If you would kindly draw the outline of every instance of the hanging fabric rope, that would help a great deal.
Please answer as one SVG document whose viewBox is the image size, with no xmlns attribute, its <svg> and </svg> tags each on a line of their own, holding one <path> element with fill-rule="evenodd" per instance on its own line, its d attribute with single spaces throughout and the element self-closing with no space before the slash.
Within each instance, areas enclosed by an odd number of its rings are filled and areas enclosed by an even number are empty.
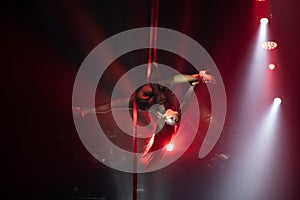
<svg viewBox="0 0 300 200">
<path fill-rule="evenodd" d="M 147 83 L 150 83 L 152 70 L 152 63 L 156 63 L 157 58 L 156 51 L 157 28 L 158 24 L 158 10 L 159 0 L 152 0 L 151 3 L 151 10 L 150 31 L 149 47 L 148 60 L 147 75 L 146 77 Z M 137 200 L 138 198 L 138 193 L 137 195 L 138 186 L 137 188 L 138 183 L 137 170 L 137 149 L 138 151 L 137 144 L 137 112 L 136 97 L 134 94 L 133 109 L 133 139 L 133 152 L 135 153 L 134 157 L 134 161 L 133 165 L 134 171 L 132 179 L 133 187 L 133 200 Z M 153 55 L 152 53 L 153 50 Z"/>
<path fill-rule="evenodd" d="M 154 36 L 153 51 L 153 60 L 155 63 L 157 59 L 156 48 L 157 32 L 158 22 L 159 6 L 158 8 L 159 4 L 159 0 L 155 0 L 155 7 L 154 22 Z"/>
<path fill-rule="evenodd" d="M 155 64 L 157 60 L 156 45 L 157 35 L 158 17 L 159 4 L 159 0 L 154 0 L 152 1 L 151 10 L 150 29 L 149 47 L 148 60 L 147 77 L 147 83 L 149 83 L 151 78 L 152 68 L 152 63 L 154 62 Z"/>
<path fill-rule="evenodd" d="M 134 94 L 133 99 L 134 97 L 133 104 L 133 153 L 134 151 L 133 167 L 134 171 L 132 179 L 133 187 L 133 200 L 137 200 L 138 198 L 137 194 L 138 186 L 137 188 L 138 183 L 137 176 L 137 119 L 137 111 L 136 98 L 136 94 Z"/>
</svg>

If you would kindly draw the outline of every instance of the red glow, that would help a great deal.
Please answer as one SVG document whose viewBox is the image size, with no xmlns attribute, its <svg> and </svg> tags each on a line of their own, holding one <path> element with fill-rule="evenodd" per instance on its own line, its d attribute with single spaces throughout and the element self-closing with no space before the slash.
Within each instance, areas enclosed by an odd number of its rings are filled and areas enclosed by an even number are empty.
<svg viewBox="0 0 300 200">
<path fill-rule="evenodd" d="M 262 45 L 263 48 L 267 50 L 271 50 L 275 49 L 278 45 L 276 42 L 272 41 L 266 41 L 268 42 L 264 42 Z"/>
<path fill-rule="evenodd" d="M 270 70 L 274 70 L 276 66 L 275 64 L 269 64 L 268 67 Z"/>
<path fill-rule="evenodd" d="M 166 150 L 169 151 L 173 151 L 174 147 L 173 143 L 171 142 L 166 146 Z"/>
</svg>

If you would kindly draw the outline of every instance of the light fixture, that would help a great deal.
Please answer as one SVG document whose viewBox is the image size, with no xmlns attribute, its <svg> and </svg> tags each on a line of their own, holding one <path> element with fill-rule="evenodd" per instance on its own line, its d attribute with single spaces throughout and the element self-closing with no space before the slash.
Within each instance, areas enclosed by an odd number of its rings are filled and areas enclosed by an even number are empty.
<svg viewBox="0 0 300 200">
<path fill-rule="evenodd" d="M 261 24 L 267 24 L 269 22 L 268 18 L 264 17 L 265 18 L 261 18 L 260 21 Z"/>
<path fill-rule="evenodd" d="M 173 151 L 174 147 L 173 143 L 171 142 L 166 146 L 166 150 L 169 151 Z"/>
<path fill-rule="evenodd" d="M 276 65 L 272 63 L 268 65 L 268 67 L 270 70 L 274 70 L 276 66 Z"/>
<path fill-rule="evenodd" d="M 275 105 L 280 105 L 282 101 L 281 98 L 278 97 L 274 98 L 274 102 L 273 100 L 274 104 Z"/>
<path fill-rule="evenodd" d="M 267 41 L 263 43 L 262 46 L 263 48 L 267 50 L 271 50 L 275 49 L 278 45 L 275 41 Z"/>
</svg>

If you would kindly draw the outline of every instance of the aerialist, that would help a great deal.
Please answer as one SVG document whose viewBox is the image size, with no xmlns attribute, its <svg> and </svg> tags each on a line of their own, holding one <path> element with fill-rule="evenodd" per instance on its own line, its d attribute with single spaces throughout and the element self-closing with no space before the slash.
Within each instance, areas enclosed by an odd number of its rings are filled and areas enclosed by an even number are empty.
<svg viewBox="0 0 300 200">
<path fill-rule="evenodd" d="M 144 126 L 150 123 L 151 120 L 149 115 L 152 114 L 157 118 L 155 132 L 153 131 L 152 137 L 150 138 L 145 146 L 141 160 L 145 165 L 149 165 L 160 159 L 162 155 L 154 156 L 153 152 L 163 148 L 170 143 L 172 137 L 176 134 L 180 120 L 181 113 L 183 113 L 188 103 L 189 98 L 193 92 L 194 87 L 200 83 L 214 83 L 214 77 L 206 73 L 208 70 L 201 70 L 198 74 L 188 75 L 186 74 L 173 76 L 171 79 L 159 81 L 156 83 L 152 83 L 146 84 L 140 87 L 128 98 L 115 100 L 107 104 L 96 106 L 95 108 L 83 109 L 76 107 L 73 108 L 73 113 L 78 114 L 82 117 L 92 113 L 100 114 L 109 112 L 116 109 L 129 109 L 132 117 L 134 110 L 133 108 L 136 108 L 137 118 L 137 125 Z M 180 83 L 185 83 L 190 82 L 190 87 L 187 91 L 183 102 L 179 103 L 173 92 L 169 89 Z"/>
</svg>

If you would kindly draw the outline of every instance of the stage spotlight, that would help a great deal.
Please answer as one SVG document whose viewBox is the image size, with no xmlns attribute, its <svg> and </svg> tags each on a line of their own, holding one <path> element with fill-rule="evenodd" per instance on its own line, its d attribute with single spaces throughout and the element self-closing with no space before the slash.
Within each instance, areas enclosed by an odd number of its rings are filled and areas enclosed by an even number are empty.
<svg viewBox="0 0 300 200">
<path fill-rule="evenodd" d="M 268 67 L 270 70 L 274 70 L 276 66 L 275 64 L 269 64 Z"/>
<path fill-rule="evenodd" d="M 166 150 L 169 151 L 173 151 L 174 147 L 173 143 L 171 142 L 166 146 Z"/>
<path fill-rule="evenodd" d="M 255 0 L 258 2 L 263 2 L 267 0 L 265 0 Z"/>
<path fill-rule="evenodd" d="M 261 18 L 260 21 L 261 24 L 267 24 L 269 20 L 267 19 L 269 18 Z"/>
<path fill-rule="evenodd" d="M 267 50 L 271 50 L 275 49 L 278 45 L 275 41 L 267 41 L 263 43 L 262 46 L 263 48 Z"/>
<path fill-rule="evenodd" d="M 274 105 L 280 105 L 282 101 L 281 98 L 277 97 L 275 98 L 274 99 Z"/>
</svg>

